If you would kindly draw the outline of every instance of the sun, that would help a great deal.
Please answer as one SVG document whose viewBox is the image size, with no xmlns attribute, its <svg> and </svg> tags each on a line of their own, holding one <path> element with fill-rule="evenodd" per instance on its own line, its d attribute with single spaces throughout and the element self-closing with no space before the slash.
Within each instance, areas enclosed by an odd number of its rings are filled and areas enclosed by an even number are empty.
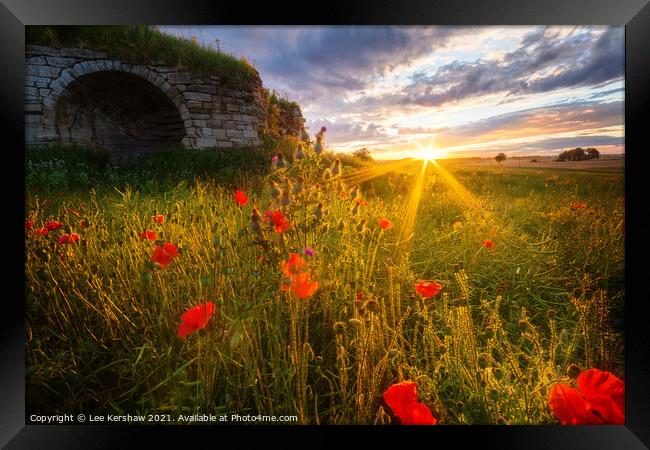
<svg viewBox="0 0 650 450">
<path fill-rule="evenodd" d="M 440 149 L 435 147 L 433 143 L 433 138 L 425 148 L 418 143 L 416 143 L 417 147 L 418 147 L 417 158 L 427 161 L 434 161 L 437 159 L 443 159 L 446 155 L 444 151 Z"/>
</svg>

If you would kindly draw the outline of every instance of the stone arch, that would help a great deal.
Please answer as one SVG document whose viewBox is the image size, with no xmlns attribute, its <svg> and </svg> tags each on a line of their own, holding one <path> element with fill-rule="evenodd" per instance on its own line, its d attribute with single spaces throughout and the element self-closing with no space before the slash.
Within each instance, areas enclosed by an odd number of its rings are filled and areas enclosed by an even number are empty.
<svg viewBox="0 0 650 450">
<path fill-rule="evenodd" d="M 156 151 L 169 145 L 181 145 L 190 132 L 190 115 L 182 93 L 173 87 L 159 74 L 145 66 L 125 64 L 114 60 L 95 60 L 81 62 L 63 70 L 57 79 L 51 83 L 51 105 L 54 112 L 55 128 L 61 142 L 106 148 L 117 158 Z"/>
</svg>

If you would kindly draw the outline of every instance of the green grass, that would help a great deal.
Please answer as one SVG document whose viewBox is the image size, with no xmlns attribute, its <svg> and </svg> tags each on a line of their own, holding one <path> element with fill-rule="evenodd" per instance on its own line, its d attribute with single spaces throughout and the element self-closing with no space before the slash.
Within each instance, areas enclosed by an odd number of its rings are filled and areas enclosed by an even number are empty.
<svg viewBox="0 0 650 450">
<path fill-rule="evenodd" d="M 566 369 L 573 363 L 583 368 L 598 367 L 624 377 L 622 332 L 613 327 L 624 303 L 624 210 L 622 173 L 599 174 L 460 167 L 440 163 L 472 194 L 472 202 L 464 202 L 435 167 L 428 167 L 410 241 L 399 242 L 405 211 L 421 162 L 363 182 L 363 198 L 370 203 L 353 215 L 348 186 L 321 177 L 331 160 L 311 158 L 281 170 L 255 175 L 242 173 L 233 185 L 204 178 L 153 192 L 132 187 L 65 190 L 62 194 L 28 191 L 25 218 L 40 227 L 44 221 L 58 219 L 67 226 L 45 237 L 26 234 L 27 410 L 42 413 L 188 413 L 297 415 L 300 423 L 324 424 L 385 423 L 392 419 L 381 397 L 388 385 L 405 379 L 417 382 L 419 395 L 442 424 L 554 424 L 547 402 L 548 389 L 556 382 L 570 382 Z M 269 195 L 269 181 L 293 186 L 301 175 L 310 187 L 283 210 L 294 226 L 284 235 L 262 226 L 262 237 L 249 229 L 252 206 L 262 212 L 278 207 Z M 317 251 L 307 265 L 319 287 L 315 295 L 303 300 L 281 290 L 281 261 L 308 246 Z M 176 335 L 182 312 L 208 299 L 217 303 L 217 313 L 206 328 L 181 341 Z M 155 243 L 138 239 L 139 232 L 148 228 L 183 251 L 167 268 L 155 269 L 148 261 Z M 421 279 L 435 279 L 445 287 L 437 297 L 422 300 L 413 287 Z M 63 247 L 55 243 L 60 233 L 73 231 L 81 235 L 78 245 Z M 240 208 L 231 195 L 235 185 L 248 193 L 250 202 Z M 383 216 L 395 222 L 393 228 L 383 232 L 376 223 Z M 321 220 L 312 215 L 319 201 L 327 212 Z M 153 224 L 152 214 L 165 214 L 165 224 Z M 496 244 L 491 252 L 480 245 L 487 238 Z M 585 210 L 570 207 L 575 200 L 586 201 Z M 344 176 L 365 168 L 345 166 Z M 91 227 L 79 228 L 80 219 L 86 219 Z M 363 301 L 356 305 L 357 292 L 363 292 Z"/>
<path fill-rule="evenodd" d="M 138 25 L 114 25 L 110 26 L 26 26 L 26 44 L 59 47 L 87 48 L 104 51 L 111 57 L 121 59 L 134 64 L 147 64 L 158 61 L 162 61 L 171 66 L 185 66 L 196 71 L 218 76 L 224 80 L 245 81 L 258 76 L 254 68 L 246 60 L 202 46 L 190 40 L 165 34 L 150 26 Z"/>
</svg>

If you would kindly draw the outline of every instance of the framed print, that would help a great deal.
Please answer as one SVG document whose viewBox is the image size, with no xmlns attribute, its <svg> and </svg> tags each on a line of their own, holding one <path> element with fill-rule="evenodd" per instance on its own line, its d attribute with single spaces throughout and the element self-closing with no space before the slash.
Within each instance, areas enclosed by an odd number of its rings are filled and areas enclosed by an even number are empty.
<svg viewBox="0 0 650 450">
<path fill-rule="evenodd" d="M 617 4 L 568 2 L 414 2 L 410 5 L 331 3 L 303 16 L 207 2 L 3 2 L 3 106 L 8 166 L 23 167 L 24 196 L 8 195 L 7 203 L 16 205 L 6 240 L 23 259 L 6 258 L 7 284 L 23 287 L 5 299 L 0 443 L 8 448 L 134 447 L 134 439 L 185 443 L 192 439 L 298 436 L 306 442 L 337 442 L 353 433 L 382 440 L 421 438 L 437 445 L 472 440 L 499 448 L 648 448 L 647 327 L 642 313 L 647 249 L 642 118 L 648 102 L 650 5 L 637 0 Z M 15 190 L 16 180 L 7 176 L 7 194 Z"/>
</svg>

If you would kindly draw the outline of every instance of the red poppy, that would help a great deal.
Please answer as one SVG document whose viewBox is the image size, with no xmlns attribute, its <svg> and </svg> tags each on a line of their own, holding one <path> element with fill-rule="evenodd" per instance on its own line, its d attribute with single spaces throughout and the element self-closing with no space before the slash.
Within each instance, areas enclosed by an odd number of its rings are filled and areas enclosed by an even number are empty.
<svg viewBox="0 0 650 450">
<path fill-rule="evenodd" d="M 241 206 L 246 205 L 248 202 L 248 197 L 243 191 L 239 190 L 237 190 L 234 195 L 235 197 L 236 202 Z"/>
<path fill-rule="evenodd" d="M 165 267 L 176 257 L 180 254 L 172 243 L 167 243 L 162 246 L 156 246 L 153 251 L 151 257 L 151 261 L 158 263 L 161 267 Z"/>
<path fill-rule="evenodd" d="M 164 222 L 164 215 L 156 215 L 152 216 L 152 222 L 158 222 L 159 224 L 163 224 Z"/>
<path fill-rule="evenodd" d="M 270 222 L 273 215 L 273 211 L 271 210 L 267 210 L 264 214 L 264 216 L 262 220 L 265 222 Z"/>
<path fill-rule="evenodd" d="M 361 291 L 357 292 L 356 300 L 358 301 L 362 301 L 363 297 L 363 293 L 364 292 Z"/>
<path fill-rule="evenodd" d="M 311 281 L 309 273 L 302 273 L 291 277 L 291 283 L 288 287 L 283 289 L 284 290 L 290 289 L 292 291 L 300 298 L 306 298 L 311 296 L 317 291 L 319 284 L 317 281 Z"/>
<path fill-rule="evenodd" d="M 587 205 L 586 202 L 582 202 L 581 204 L 581 208 L 584 209 L 586 209 Z"/>
<path fill-rule="evenodd" d="M 89 224 L 87 220 L 83 219 L 79 221 L 79 226 L 82 228 L 88 228 L 89 226 Z"/>
<path fill-rule="evenodd" d="M 563 425 L 616 424 L 625 424 L 625 387 L 624 382 L 611 373 L 594 368 L 582 372 L 577 378 L 578 390 L 566 384 L 555 384 L 549 392 L 548 399 L 550 408 L 553 413 Z"/>
<path fill-rule="evenodd" d="M 424 298 L 429 298 L 437 295 L 441 290 L 443 286 L 435 281 L 421 281 L 416 284 L 415 288 L 418 293 Z"/>
<path fill-rule="evenodd" d="M 389 219 L 383 218 L 378 221 L 380 227 L 385 230 L 392 228 L 393 224 Z"/>
<path fill-rule="evenodd" d="M 199 329 L 204 329 L 212 315 L 216 312 L 216 305 L 212 302 L 207 302 L 197 306 L 186 311 L 181 317 L 182 322 L 179 327 L 178 332 L 178 337 L 183 338 L 191 334 Z"/>
<path fill-rule="evenodd" d="M 359 205 L 365 206 L 369 206 L 369 202 L 364 200 L 358 199 L 354 201 L 356 202 L 355 203 Z"/>
<path fill-rule="evenodd" d="M 48 232 L 47 228 L 43 227 L 42 228 L 38 228 L 33 230 L 33 233 L 36 234 L 40 235 L 45 236 L 49 233 Z"/>
<path fill-rule="evenodd" d="M 78 241 L 79 237 L 80 236 L 76 233 L 71 233 L 73 234 L 65 234 L 60 237 L 57 244 L 61 245 L 68 244 L 72 244 Z"/>
<path fill-rule="evenodd" d="M 395 416 L 400 419 L 400 424 L 405 425 L 433 425 L 437 424 L 437 420 L 432 414 L 428 407 L 423 403 L 418 401 L 416 383 L 411 381 L 404 381 L 391 385 L 383 394 L 384 401 L 390 408 Z"/>
<path fill-rule="evenodd" d="M 290 228 L 291 224 L 286 219 L 280 211 L 274 211 L 271 216 L 271 222 L 274 224 L 276 233 L 282 233 L 286 231 Z"/>
<path fill-rule="evenodd" d="M 301 273 L 305 265 L 305 261 L 299 254 L 295 253 L 291 253 L 288 261 L 282 261 L 282 271 L 285 276 L 289 277 Z"/>
<path fill-rule="evenodd" d="M 488 250 L 492 250 L 494 245 L 494 243 L 490 240 L 485 240 L 482 242 L 482 246 L 486 247 Z"/>
<path fill-rule="evenodd" d="M 150 230 L 145 230 L 147 231 L 143 231 L 140 235 L 140 238 L 143 239 L 152 240 L 156 240 L 156 236 L 154 232 Z"/>
<path fill-rule="evenodd" d="M 60 228 L 64 226 L 64 224 L 60 222 L 56 221 L 50 221 L 45 223 L 45 228 L 49 231 L 53 231 Z"/>
<path fill-rule="evenodd" d="M 25 227 L 27 230 L 31 230 L 33 226 L 33 221 L 29 220 L 27 221 L 25 221 Z"/>
</svg>

